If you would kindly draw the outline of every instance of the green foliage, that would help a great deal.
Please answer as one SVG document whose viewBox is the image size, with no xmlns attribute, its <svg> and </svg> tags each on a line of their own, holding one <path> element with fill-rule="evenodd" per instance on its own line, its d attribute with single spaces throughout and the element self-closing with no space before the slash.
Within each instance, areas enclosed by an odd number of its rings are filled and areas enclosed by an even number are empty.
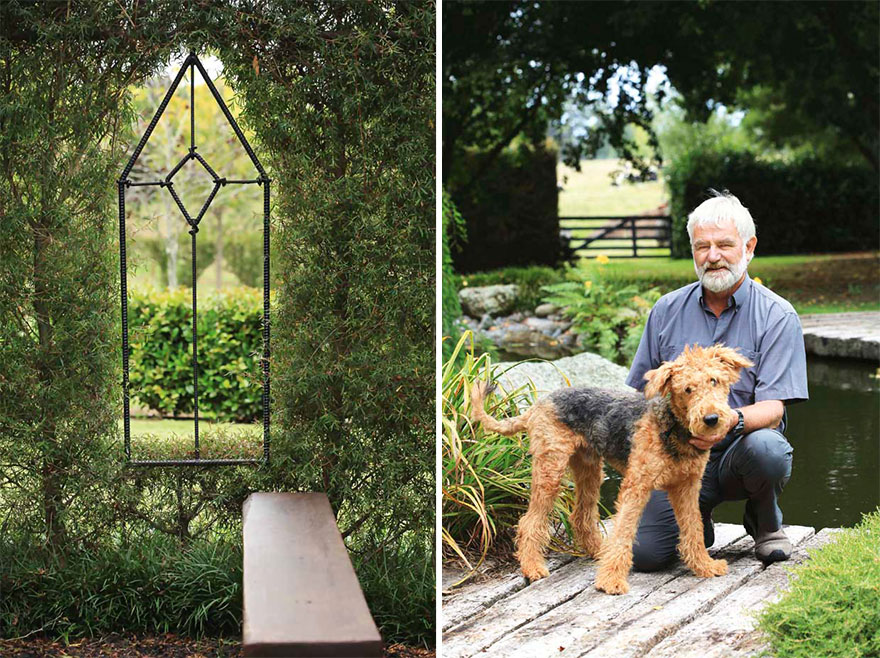
<svg viewBox="0 0 880 658">
<path fill-rule="evenodd" d="M 547 295 L 544 301 L 562 307 L 562 314 L 573 322 L 573 328 L 586 348 L 597 351 L 604 358 L 623 364 L 629 363 L 635 354 L 650 310 L 661 294 L 656 288 L 644 289 L 634 285 L 617 285 L 605 279 L 600 271 L 588 268 L 579 268 L 568 271 L 569 281 L 543 287 Z M 603 263 L 600 255 L 598 262 Z"/>
<path fill-rule="evenodd" d="M 774 654 L 794 658 L 810 658 L 817 656 L 848 658 L 880 655 L 880 509 L 864 516 L 861 523 L 854 528 L 845 530 L 829 544 L 811 553 L 809 561 L 794 568 L 791 588 L 776 602 L 770 605 L 761 613 L 759 625 L 768 634 Z"/>
<path fill-rule="evenodd" d="M 239 530 L 242 500 L 255 490 L 326 490 L 361 571 L 387 580 L 364 587 L 394 600 L 371 599 L 387 641 L 433 642 L 433 608 L 426 610 L 425 593 L 435 574 L 424 565 L 433 545 L 434 383 L 434 4 L 381 2 L 316 5 L 283 2 L 225 5 L 154 0 L 142 12 L 129 12 L 111 0 L 60 6 L 13 1 L 0 3 L 0 151 L 0 397 L 0 500 L 7 513 L 0 528 L 1 544 L 39 548 L 28 571 L 79 562 L 82 554 L 107 555 L 103 570 L 121 592 L 124 572 L 110 556 L 131 554 L 150 537 L 217 547 L 218 554 L 205 553 L 204 564 L 238 580 L 220 546 Z M 118 236 L 113 185 L 130 150 L 119 139 L 132 117 L 128 86 L 143 82 L 175 53 L 216 48 L 263 161 L 272 175 L 273 241 L 280 246 L 273 265 L 282 281 L 273 329 L 273 462 L 268 468 L 129 471 L 122 466 L 116 422 L 119 414 Z M 201 621 L 183 610 L 205 610 L 207 597 L 175 609 L 147 587 L 137 604 L 155 607 L 155 626 L 198 633 Z M 16 626 L 16 635 L 57 626 L 51 582 L 36 579 L 25 591 L 35 611 Z M 178 571 L 168 578 L 190 588 L 194 577 Z M 82 590 L 66 579 L 58 582 L 69 598 Z M 105 611 L 89 591 L 81 608 Z M 411 538 L 426 550 L 399 550 Z M 78 631 L 100 628 L 73 617 Z M 101 630 L 119 630 L 111 614 Z M 421 626 L 406 617 L 402 614 L 419 614 Z"/>
<path fill-rule="evenodd" d="M 262 414 L 262 377 L 260 367 L 262 348 L 262 292 L 249 288 L 242 288 L 214 295 L 198 306 L 199 382 L 200 417 L 225 421 L 253 420 Z M 130 342 L 130 393 L 133 400 L 165 415 L 177 416 L 193 412 L 192 329 L 192 291 L 183 287 L 173 290 L 132 295 L 129 307 Z"/>
<path fill-rule="evenodd" d="M 837 147 L 836 161 L 859 159 L 877 172 L 878 136 L 877 90 L 880 41 L 877 34 L 878 4 L 873 2 L 724 3 L 720 2 L 661 3 L 569 3 L 516 0 L 509 2 L 450 2 L 443 6 L 443 32 L 448 35 L 443 54 L 443 181 L 472 146 L 496 155 L 519 135 L 538 143 L 552 126 L 565 141 L 561 144 L 563 160 L 572 167 L 610 142 L 618 153 L 642 168 L 648 164 L 631 132 L 638 125 L 650 135 L 654 109 L 647 88 L 652 66 L 662 66 L 690 121 L 703 121 L 720 105 L 758 111 L 752 120 L 763 146 L 809 148 L 816 142 Z M 582 122 L 587 113 L 595 118 L 595 123 Z M 668 90 L 661 86 L 657 94 L 660 101 Z M 566 103 L 577 106 L 578 112 L 566 111 Z"/>
<path fill-rule="evenodd" d="M 516 265 L 557 265 L 564 256 L 559 234 L 556 173 L 557 151 L 550 143 L 534 145 L 521 142 L 503 150 L 488 166 L 486 153 L 471 149 L 460 159 L 446 181 L 446 188 L 466 221 L 467 241 L 454 245 L 451 250 L 456 272 L 463 273 Z M 480 185 L 473 184 L 479 172 Z"/>
<path fill-rule="evenodd" d="M 434 518 L 434 390 L 435 299 L 434 58 L 435 8 L 433 3 L 377 3 L 337 3 L 321 9 L 297 3 L 279 3 L 260 16 L 259 75 L 253 65 L 254 51 L 226 43 L 219 49 L 231 82 L 241 98 L 243 116 L 256 133 L 263 152 L 271 163 L 275 201 L 273 241 L 279 246 L 274 266 L 283 273 L 273 325 L 272 387 L 275 418 L 273 472 L 281 476 L 275 486 L 298 490 L 319 490 L 327 492 L 344 536 L 373 563 L 395 554 L 395 543 L 412 534 L 432 545 Z M 423 605 L 421 589 L 397 592 L 416 610 Z M 422 563 L 400 568 L 433 579 Z"/>
<path fill-rule="evenodd" d="M 234 543 L 217 541 L 182 544 L 176 540 L 159 535 L 139 541 L 70 552 L 63 560 L 57 557 L 50 558 L 26 545 L 0 544 L 0 560 L 4 566 L 0 576 L 0 637 L 21 636 L 24 629 L 42 628 L 45 633 L 68 639 L 86 635 L 132 632 L 166 633 L 171 631 L 199 637 L 205 634 L 236 635 L 240 632 L 241 608 L 241 546 Z"/>
<path fill-rule="evenodd" d="M 442 199 L 442 210 L 443 214 L 441 228 L 442 259 L 441 298 L 442 328 L 442 348 L 444 359 L 450 355 L 459 334 L 455 323 L 462 314 L 462 310 L 458 297 L 458 288 L 455 277 L 450 249 L 450 243 L 454 241 L 463 241 L 466 236 L 466 229 L 465 220 L 458 211 L 450 197 L 444 189 Z"/>
<path fill-rule="evenodd" d="M 460 559 L 470 570 L 475 570 L 490 551 L 510 547 L 513 529 L 528 505 L 531 475 L 531 463 L 528 457 L 528 447 L 520 436 L 505 437 L 488 431 L 470 420 L 470 395 L 473 386 L 485 381 L 492 368 L 491 357 L 487 354 L 476 355 L 471 332 L 464 332 L 449 359 L 445 360 L 442 375 L 442 452 L 443 483 L 442 492 L 443 544 L 446 557 Z M 498 390 L 487 401 L 487 412 L 497 418 L 519 415 L 519 405 L 528 406 L 537 400 L 533 385 L 512 391 Z M 553 521 L 567 533 L 567 540 L 557 533 L 553 540 L 556 550 L 571 550 L 571 532 L 568 519 L 573 507 L 573 483 L 564 480 L 562 493 L 555 503 Z"/>
<path fill-rule="evenodd" d="M 434 551 L 433 541 L 429 541 L 420 533 L 411 533 L 397 538 L 393 532 L 382 537 L 369 538 L 364 544 L 365 551 L 356 546 L 352 547 L 352 557 L 358 577 L 373 618 L 383 631 L 383 637 L 407 638 L 424 645 L 430 643 L 434 632 L 434 618 L 436 597 Z M 388 546 L 374 556 L 371 547 L 382 546 L 390 541 Z"/>
<path fill-rule="evenodd" d="M 114 185 L 123 151 L 121 128 L 128 119 L 128 83 L 157 66 L 167 51 L 156 45 L 166 37 L 162 22 L 169 18 L 159 9 L 144 20 L 148 34 L 135 35 L 114 3 L 102 2 L 59 8 L 22 2 L 0 3 L 0 217 L 0 389 L 0 505 L 5 511 L 1 537 L 17 532 L 50 551 L 62 551 L 89 534 L 106 512 L 101 510 L 106 440 L 115 434 L 118 407 L 119 315 Z"/>
<path fill-rule="evenodd" d="M 876 185 L 876 172 L 861 166 L 846 166 L 809 159 L 788 162 L 781 160 L 765 161 L 747 152 L 715 150 L 698 146 L 685 152 L 666 169 L 666 178 L 670 195 L 670 213 L 673 218 L 673 255 L 681 258 L 690 257 L 689 240 L 686 231 L 687 215 L 708 196 L 708 189 L 730 189 L 751 211 L 756 223 L 760 254 L 854 251 L 880 243 L 880 226 L 877 222 L 880 193 Z"/>
</svg>

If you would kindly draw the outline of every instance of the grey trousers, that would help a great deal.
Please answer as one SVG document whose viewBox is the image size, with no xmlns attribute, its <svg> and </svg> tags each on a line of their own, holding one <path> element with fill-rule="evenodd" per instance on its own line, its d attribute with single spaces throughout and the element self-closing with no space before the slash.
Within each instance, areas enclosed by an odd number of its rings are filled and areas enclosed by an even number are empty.
<svg viewBox="0 0 880 658">
<path fill-rule="evenodd" d="M 704 525 L 704 540 L 707 547 L 714 543 L 714 532 L 710 514 L 719 503 L 727 501 L 746 500 L 743 524 L 750 535 L 755 536 L 757 530 L 774 531 L 781 528 L 782 514 L 778 504 L 778 497 L 791 475 L 792 453 L 793 449 L 782 433 L 776 430 L 761 429 L 738 438 L 717 450 L 713 449 L 702 482 L 699 501 Z M 642 515 L 633 547 L 633 568 L 638 571 L 654 571 L 665 567 L 676 560 L 679 531 L 671 505 L 665 492 L 654 491 Z"/>
</svg>

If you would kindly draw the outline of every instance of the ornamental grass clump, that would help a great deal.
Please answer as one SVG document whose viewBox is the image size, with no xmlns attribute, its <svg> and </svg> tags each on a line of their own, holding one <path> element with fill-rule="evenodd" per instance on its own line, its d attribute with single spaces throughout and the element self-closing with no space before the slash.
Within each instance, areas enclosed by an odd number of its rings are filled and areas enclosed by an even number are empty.
<svg viewBox="0 0 880 658">
<path fill-rule="evenodd" d="M 660 296 L 660 291 L 654 287 L 644 291 L 634 285 L 620 285 L 612 282 L 603 276 L 602 269 L 608 262 L 608 258 L 600 254 L 596 259 L 597 268 L 580 267 L 569 269 L 566 282 L 541 287 L 546 294 L 543 301 L 562 307 L 562 314 L 572 321 L 572 330 L 579 335 L 579 342 L 588 350 L 597 352 L 605 358 L 620 364 L 627 364 L 635 354 L 650 310 Z"/>
<path fill-rule="evenodd" d="M 794 579 L 790 590 L 777 602 L 769 606 L 760 614 L 759 625 L 769 636 L 771 646 L 776 655 L 794 658 L 835 657 L 857 658 L 880 655 L 880 507 L 873 512 L 864 516 L 862 522 L 854 528 L 845 530 L 831 543 L 811 554 L 809 561 L 793 569 Z"/>
<path fill-rule="evenodd" d="M 531 476 L 531 461 L 528 455 L 528 437 L 524 435 L 506 437 L 486 430 L 469 419 L 471 389 L 475 385 L 485 381 L 492 370 L 491 355 L 475 353 L 472 332 L 466 332 L 461 338 L 443 368 L 442 390 L 443 458 L 443 544 L 446 558 L 460 560 L 472 575 L 491 551 L 508 552 L 512 545 L 513 529 L 528 505 Z M 537 400 L 536 390 L 532 384 L 506 391 L 501 384 L 487 402 L 487 412 L 497 417 L 514 416 Z M 552 519 L 559 531 L 554 534 L 553 545 L 556 550 L 572 551 L 569 518 L 573 505 L 573 484 L 566 480 L 561 497 L 557 500 Z"/>
</svg>

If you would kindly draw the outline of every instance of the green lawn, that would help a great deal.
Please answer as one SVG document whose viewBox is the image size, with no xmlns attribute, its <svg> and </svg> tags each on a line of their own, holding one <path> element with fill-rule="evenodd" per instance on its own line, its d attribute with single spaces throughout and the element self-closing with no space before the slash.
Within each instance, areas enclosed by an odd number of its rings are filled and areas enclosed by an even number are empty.
<svg viewBox="0 0 880 658">
<path fill-rule="evenodd" d="M 131 436 L 149 435 L 160 437 L 169 437 L 174 436 L 191 437 L 194 430 L 193 419 L 167 419 L 131 418 L 130 423 Z M 235 423 L 219 423 L 199 418 L 200 437 L 206 433 L 210 434 L 218 432 L 240 432 L 255 433 L 261 436 L 262 432 L 262 425 L 258 423 L 247 424 Z M 121 418 L 118 423 L 121 430 L 122 426 Z"/>
<path fill-rule="evenodd" d="M 572 216 L 609 215 L 614 216 L 637 215 L 653 210 L 666 201 L 666 191 L 661 177 L 658 181 L 632 184 L 626 183 L 616 187 L 612 186 L 609 174 L 620 167 L 617 159 L 582 160 L 580 172 L 561 164 L 557 168 L 557 177 L 563 188 L 559 195 L 559 217 Z"/>
<path fill-rule="evenodd" d="M 132 418 L 130 422 L 132 457 L 136 459 L 179 459 L 192 457 L 194 445 L 194 424 L 192 420 Z M 200 447 L 201 458 L 258 458 L 262 452 L 263 427 L 261 423 L 219 423 L 201 419 L 199 423 Z M 120 431 L 122 431 L 122 422 L 120 418 Z"/>
</svg>

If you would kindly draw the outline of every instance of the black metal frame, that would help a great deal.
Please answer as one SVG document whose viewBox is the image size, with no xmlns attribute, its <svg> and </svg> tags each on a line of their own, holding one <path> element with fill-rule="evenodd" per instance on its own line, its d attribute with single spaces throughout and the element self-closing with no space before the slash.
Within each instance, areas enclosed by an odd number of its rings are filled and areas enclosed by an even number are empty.
<svg viewBox="0 0 880 658">
<path fill-rule="evenodd" d="M 270 355 L 269 278 L 270 265 L 269 242 L 270 186 L 271 181 L 200 61 L 194 53 L 189 53 L 117 182 L 119 205 L 122 335 L 124 426 L 125 453 L 129 464 L 136 466 L 201 466 L 258 464 L 269 462 L 270 453 L 269 414 L 270 380 L 269 365 Z M 220 188 L 231 184 L 257 184 L 263 187 L 264 206 L 263 225 L 264 268 L 263 279 L 263 336 L 262 375 L 263 455 L 261 459 L 201 459 L 199 440 L 197 300 L 196 263 L 196 240 L 199 224 Z M 132 460 L 130 434 L 129 364 L 126 243 L 125 226 L 125 189 L 137 186 L 158 186 L 168 190 L 190 228 L 192 253 L 192 306 L 194 410 L 194 459 L 170 460 Z M 230 180 L 220 177 L 196 150 L 195 138 L 194 85 L 195 68 L 199 72 L 234 132 L 259 174 L 258 178 L 250 180 Z M 139 156 L 183 78 L 188 67 L 190 72 L 191 145 L 189 151 L 164 179 L 156 181 L 136 182 L 128 178 Z M 214 186 L 195 219 L 190 215 L 174 189 L 173 178 L 189 160 L 197 160 L 213 179 Z"/>
</svg>

